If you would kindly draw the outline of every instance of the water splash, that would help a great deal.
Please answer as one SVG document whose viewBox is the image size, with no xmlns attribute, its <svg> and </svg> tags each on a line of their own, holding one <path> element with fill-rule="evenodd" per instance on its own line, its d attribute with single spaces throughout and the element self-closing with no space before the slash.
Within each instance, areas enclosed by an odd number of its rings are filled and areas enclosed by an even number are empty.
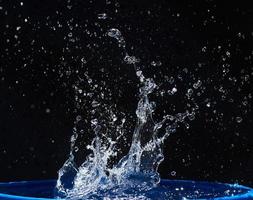
<svg viewBox="0 0 253 200">
<path fill-rule="evenodd" d="M 104 137 L 103 126 L 99 119 L 95 118 L 91 120 L 91 126 L 95 136 L 90 145 L 86 148 L 92 152 L 87 157 L 84 163 L 79 167 L 76 166 L 73 153 L 76 140 L 78 135 L 74 128 L 74 133 L 71 139 L 71 148 L 69 158 L 65 163 L 59 172 L 59 176 L 56 187 L 58 196 L 68 198 L 83 198 L 104 196 L 109 194 L 112 190 L 116 196 L 126 196 L 130 197 L 129 194 L 134 195 L 142 191 L 146 191 L 155 187 L 160 181 L 159 173 L 157 171 L 159 164 L 164 160 L 162 149 L 163 142 L 170 134 L 175 132 L 179 122 L 187 125 L 186 118 L 194 115 L 195 108 L 190 112 L 188 111 L 174 115 L 165 115 L 161 121 L 157 122 L 153 119 L 153 113 L 155 110 L 155 102 L 149 101 L 149 95 L 159 88 L 152 78 L 146 78 L 143 73 L 140 66 L 140 60 L 134 56 L 130 56 L 126 49 L 126 43 L 123 36 L 119 30 L 115 28 L 110 28 L 106 35 L 117 40 L 118 45 L 124 53 L 123 61 L 128 64 L 133 66 L 140 84 L 139 93 L 139 100 L 137 105 L 136 114 L 137 119 L 134 131 L 132 137 L 132 141 L 128 153 L 120 159 L 118 163 L 114 164 L 112 167 L 108 167 L 110 160 L 118 154 L 118 150 L 116 144 L 125 136 L 119 131 L 123 126 L 126 120 L 123 119 L 116 134 L 118 136 L 114 139 L 111 137 Z M 99 103 L 93 99 L 92 107 L 96 108 Z M 113 123 L 118 119 L 114 119 Z"/>
<path fill-rule="evenodd" d="M 122 173 L 116 174 L 124 163 L 134 169 L 130 172 L 139 171 L 141 175 L 145 174 L 143 168 L 154 174 L 156 166 L 161 162 L 152 158 L 151 150 L 144 150 L 154 146 L 153 137 L 161 147 L 164 140 L 182 123 L 188 128 L 188 119 L 192 121 L 198 108 L 194 103 L 195 99 L 201 110 L 199 122 L 204 124 L 203 129 L 209 131 L 205 134 L 198 135 L 198 141 L 207 136 L 206 148 L 213 147 L 214 141 L 225 151 L 229 151 L 227 159 L 236 167 L 238 159 L 234 159 L 234 153 L 239 156 L 248 154 L 250 150 L 245 142 L 246 133 L 240 133 L 239 126 L 247 127 L 252 109 L 252 51 L 244 46 L 250 38 L 251 32 L 230 28 L 226 37 L 219 35 L 211 38 L 205 37 L 199 40 L 199 34 L 205 34 L 207 29 L 220 29 L 223 23 L 225 29 L 228 24 L 221 20 L 217 20 L 215 14 L 207 16 L 206 21 L 215 23 L 192 24 L 188 27 L 200 27 L 201 31 L 195 36 L 191 29 L 182 26 L 189 18 L 188 13 L 175 14 L 172 9 L 168 10 L 160 1 L 156 4 L 159 9 L 151 9 L 141 13 L 139 9 L 126 8 L 120 9 L 119 3 L 113 5 L 114 1 L 106 0 L 106 8 L 98 10 L 97 1 L 81 1 L 86 2 L 84 7 L 71 1 L 60 1 L 49 10 L 45 17 L 30 17 L 21 11 L 19 6 L 2 4 L 0 8 L 4 18 L 1 50 L 2 50 L 1 60 L 3 63 L 0 68 L 2 83 L 12 90 L 17 91 L 30 102 L 30 91 L 43 95 L 43 101 L 31 102 L 30 109 L 39 108 L 49 116 L 59 107 L 50 100 L 52 96 L 57 96 L 57 91 L 63 90 L 68 97 L 64 107 L 66 112 L 73 112 L 77 115 L 74 127 L 69 158 L 59 172 L 58 188 L 59 196 L 68 196 L 74 188 L 78 189 L 77 183 L 85 173 L 80 174 L 82 163 L 76 159 L 81 155 L 87 159 L 94 159 L 93 163 L 98 162 L 94 170 L 100 166 L 101 176 L 110 181 L 119 178 Z M 137 110 L 136 128 L 143 122 L 138 134 L 133 130 L 132 113 L 128 110 L 120 117 L 121 111 L 115 106 L 114 97 L 133 92 L 125 91 L 130 86 L 135 84 L 141 89 L 148 81 L 155 85 L 152 92 L 147 95 L 148 102 L 140 90 L 139 95 L 140 106 Z M 194 157 L 200 162 L 206 161 L 207 156 L 197 155 L 199 148 L 192 146 L 191 151 L 187 152 L 187 159 L 183 159 L 183 166 L 194 169 Z M 224 160 L 221 154 L 214 160 L 215 165 L 211 166 L 207 174 L 203 168 L 199 178 L 205 178 L 212 177 L 212 168 L 219 169 L 221 174 L 225 173 Z M 124 30 L 132 39 L 132 45 L 127 44 L 120 29 Z M 116 55 L 121 55 L 121 65 L 116 66 L 112 62 Z M 137 143 L 124 137 L 134 134 L 141 141 Z M 125 152 L 121 152 L 119 146 L 123 142 L 129 144 Z M 170 23 L 165 27 L 159 13 L 166 17 Z M 133 104 L 133 98 L 126 98 L 129 102 L 125 100 L 127 109 Z M 94 137 L 95 131 L 99 142 L 95 140 L 91 143 L 88 133 Z M 72 85 L 75 92 L 75 100 L 72 99 L 72 93 L 68 91 Z M 135 69 L 136 77 L 129 77 L 129 83 L 127 77 Z M 29 4 L 23 3 L 22 8 L 25 12 L 31 9 L 26 9 Z M 40 7 L 47 5 L 42 3 L 35 12 L 40 16 Z M 82 148 L 85 142 L 90 143 L 87 150 Z M 30 31 L 29 37 L 23 37 L 26 30 Z M 102 66 L 101 59 L 105 60 L 107 69 Z M 223 143 L 224 139 L 230 137 L 235 139 Z M 145 155 L 150 154 L 150 159 L 144 162 Z M 119 48 L 109 48 L 112 43 L 116 44 Z M 148 168 L 148 161 L 157 163 Z M 141 111 L 145 110 L 149 113 L 147 118 Z M 136 152 L 140 158 L 128 155 Z M 122 90 L 117 88 L 121 83 L 125 86 Z M 111 185 L 116 187 L 118 181 L 112 181 Z M 156 103 L 152 102 L 152 97 L 158 97 Z M 156 178 L 145 181 L 156 183 Z M 219 133 L 223 131 L 227 134 L 225 138 Z M 239 168 L 244 171 L 245 165 L 241 164 Z M 109 55 L 120 49 L 121 53 Z M 75 109 L 72 109 L 72 102 L 76 102 Z M 88 183 L 85 187 L 93 187 L 92 183 Z M 94 175 L 90 180 L 99 180 Z M 113 85 L 113 89 L 109 91 L 109 84 Z M 97 161 L 105 159 L 107 164 Z M 15 111 L 14 107 L 10 104 L 10 110 Z M 181 114 L 174 114 L 178 108 Z M 24 89 L 31 83 L 32 88 Z M 92 192 L 80 195 L 89 196 Z M 128 183 L 123 177 L 121 182 Z M 126 71 L 124 75 L 116 73 Z M 142 23 L 136 24 L 140 18 Z M 189 42 L 189 34 L 193 40 Z M 113 79 L 118 77 L 120 82 Z M 43 87 L 47 87 L 46 94 Z M 241 142 L 245 148 L 241 149 Z M 191 139 L 196 141 L 194 135 Z M 50 99 L 45 98 L 50 94 Z M 95 184 L 94 191 L 98 188 Z M 48 87 L 52 83 L 54 87 Z M 55 110 L 51 106 L 56 105 Z M 35 150 L 32 145 L 31 151 Z M 162 81 L 161 85 L 158 80 Z"/>
</svg>

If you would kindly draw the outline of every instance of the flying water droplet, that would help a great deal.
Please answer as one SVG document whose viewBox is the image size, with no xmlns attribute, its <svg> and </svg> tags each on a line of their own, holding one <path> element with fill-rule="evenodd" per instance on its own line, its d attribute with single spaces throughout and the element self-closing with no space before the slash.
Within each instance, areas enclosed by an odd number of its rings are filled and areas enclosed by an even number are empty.
<svg viewBox="0 0 253 200">
<path fill-rule="evenodd" d="M 192 89 L 188 89 L 187 92 L 186 96 L 189 98 L 192 96 L 193 92 L 193 90 Z"/>
<path fill-rule="evenodd" d="M 198 80 L 197 82 L 193 84 L 193 88 L 196 89 L 198 89 L 201 85 L 202 84 L 201 80 Z"/>
<path fill-rule="evenodd" d="M 151 64 L 151 66 L 157 67 L 155 66 L 161 66 L 162 64 L 162 62 L 160 61 L 152 61 Z"/>
<path fill-rule="evenodd" d="M 102 20 L 107 19 L 107 14 L 105 13 L 101 13 L 97 15 L 98 19 L 104 19 Z"/>
<path fill-rule="evenodd" d="M 108 32 L 108 36 L 111 37 L 118 39 L 120 36 L 121 38 L 121 33 L 118 29 L 114 28 L 111 28 Z"/>
<path fill-rule="evenodd" d="M 170 95 L 174 95 L 177 91 L 177 88 L 175 87 L 170 90 L 168 90 L 168 94 Z"/>
<path fill-rule="evenodd" d="M 98 124 L 98 120 L 96 119 L 92 119 L 91 122 L 92 125 L 96 126 Z"/>
<path fill-rule="evenodd" d="M 241 123 L 243 120 L 239 115 L 237 118 L 236 116 L 236 121 L 237 123 Z"/>
<path fill-rule="evenodd" d="M 170 176 L 176 176 L 176 171 L 172 171 L 170 174 L 172 175 Z"/>
<path fill-rule="evenodd" d="M 108 36 L 114 38 L 118 41 L 119 47 L 121 47 L 125 48 L 125 41 L 121 33 L 118 29 L 114 28 L 111 28 L 107 33 Z"/>
<path fill-rule="evenodd" d="M 76 115 L 76 120 L 77 122 L 81 121 L 82 118 L 79 114 L 77 117 Z"/>
<path fill-rule="evenodd" d="M 86 64 L 88 62 L 84 59 L 86 58 L 81 58 L 81 62 L 84 64 Z"/>
<path fill-rule="evenodd" d="M 91 104 L 93 108 L 97 107 L 101 104 L 100 103 L 94 100 L 93 100 Z"/>
<path fill-rule="evenodd" d="M 134 64 L 138 62 L 139 62 L 139 58 L 138 60 L 135 56 L 131 56 L 127 55 L 124 57 L 124 61 L 128 64 Z"/>
<path fill-rule="evenodd" d="M 79 150 L 79 149 L 76 145 L 74 148 L 75 153 L 76 152 L 80 151 Z"/>
</svg>

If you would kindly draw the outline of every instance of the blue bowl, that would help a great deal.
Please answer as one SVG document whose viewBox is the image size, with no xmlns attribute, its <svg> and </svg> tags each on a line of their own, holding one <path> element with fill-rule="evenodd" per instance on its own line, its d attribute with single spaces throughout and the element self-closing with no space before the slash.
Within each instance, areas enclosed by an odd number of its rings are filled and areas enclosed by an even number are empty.
<svg viewBox="0 0 253 200">
<path fill-rule="evenodd" d="M 158 187 L 154 189 L 146 192 L 149 199 L 158 199 L 185 200 L 189 199 L 200 200 L 208 199 L 217 200 L 237 200 L 241 199 L 246 200 L 253 200 L 253 189 L 235 184 L 229 184 L 215 183 L 195 181 L 175 180 L 162 180 Z M 0 183 L 0 199 L 11 200 L 24 200 L 55 199 L 54 194 L 54 189 L 56 182 L 55 180 L 47 180 L 43 181 L 28 181 L 16 182 Z"/>
</svg>

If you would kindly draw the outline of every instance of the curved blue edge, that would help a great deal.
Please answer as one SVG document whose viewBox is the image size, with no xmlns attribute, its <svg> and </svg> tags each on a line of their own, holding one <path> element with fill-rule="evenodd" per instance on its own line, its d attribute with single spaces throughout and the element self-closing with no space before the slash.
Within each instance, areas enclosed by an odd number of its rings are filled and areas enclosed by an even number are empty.
<svg viewBox="0 0 253 200">
<path fill-rule="evenodd" d="M 0 200 L 48 200 L 57 199 L 54 196 L 54 191 L 56 180 L 44 180 L 40 181 L 28 181 L 12 182 L 0 183 Z M 209 189 L 213 191 L 219 190 L 220 188 L 225 189 L 236 189 L 245 190 L 245 193 L 232 196 L 223 197 L 219 197 L 197 198 L 199 199 L 193 198 L 181 198 L 187 200 L 207 200 L 205 199 L 214 200 L 253 200 L 253 189 L 243 186 L 235 184 L 226 184 L 210 182 L 199 181 L 181 180 L 170 180 L 162 179 L 159 186 L 166 186 L 169 188 L 173 186 L 173 189 L 180 187 L 186 187 L 202 189 Z"/>
</svg>

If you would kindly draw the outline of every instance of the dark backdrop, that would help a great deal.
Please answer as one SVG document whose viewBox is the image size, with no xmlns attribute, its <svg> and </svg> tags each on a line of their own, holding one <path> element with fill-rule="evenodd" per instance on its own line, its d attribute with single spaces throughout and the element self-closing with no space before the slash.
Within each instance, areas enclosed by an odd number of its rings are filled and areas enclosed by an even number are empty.
<svg viewBox="0 0 253 200">
<path fill-rule="evenodd" d="M 109 25 L 120 27 L 129 45 L 136 45 L 135 55 L 149 61 L 153 58 L 162 60 L 164 70 L 170 71 L 175 74 L 186 66 L 191 71 L 195 71 L 194 65 L 203 64 L 207 69 L 198 72 L 198 76 L 206 79 L 222 66 L 222 55 L 213 50 L 219 46 L 230 50 L 232 56 L 229 62 L 231 74 L 239 80 L 242 74 L 248 74 L 252 79 L 252 66 L 253 8 L 245 1 L 214 1 L 210 0 L 202 1 L 162 1 L 130 0 L 116 3 L 112 0 L 111 7 L 105 7 L 105 1 L 24 1 L 10 1 L 0 0 L 0 161 L 0 181 L 12 181 L 56 178 L 58 170 L 66 159 L 69 151 L 69 142 L 76 113 L 73 99 L 72 82 L 71 78 L 62 78 L 57 67 L 64 62 L 59 63 L 63 54 L 66 58 L 66 67 L 76 68 L 76 62 L 71 63 L 73 58 L 81 58 L 81 54 L 90 53 L 84 48 L 89 42 L 81 39 L 78 44 L 69 42 L 68 37 L 70 30 L 68 23 L 76 23 L 85 24 L 86 20 L 94 23 L 97 14 L 105 12 L 114 16 Z M 233 90 L 230 94 L 236 104 L 221 103 L 217 100 L 218 111 L 223 114 L 222 120 L 208 110 L 202 110 L 191 123 L 188 130 L 182 127 L 165 142 L 165 160 L 161 165 L 159 169 L 163 178 L 205 180 L 227 182 L 237 182 L 253 187 L 253 143 L 250 95 L 253 85 L 249 83 L 243 91 Z M 128 106 L 131 101 L 135 102 L 134 98 L 135 88 L 130 89 L 121 101 L 121 107 Z M 248 103 L 246 108 L 237 107 L 247 95 Z M 221 74 L 212 77 L 214 85 L 222 79 Z M 72 33 L 82 38 L 84 29 L 77 30 Z M 64 27 L 53 29 L 58 19 Z M 239 115 L 244 120 L 238 124 L 235 119 Z M 136 104 L 132 102 L 131 106 L 134 110 Z M 181 103 L 174 99 L 174 104 Z M 215 98 L 215 94 L 208 94 Z M 114 14 L 116 8 L 119 12 Z"/>
</svg>

